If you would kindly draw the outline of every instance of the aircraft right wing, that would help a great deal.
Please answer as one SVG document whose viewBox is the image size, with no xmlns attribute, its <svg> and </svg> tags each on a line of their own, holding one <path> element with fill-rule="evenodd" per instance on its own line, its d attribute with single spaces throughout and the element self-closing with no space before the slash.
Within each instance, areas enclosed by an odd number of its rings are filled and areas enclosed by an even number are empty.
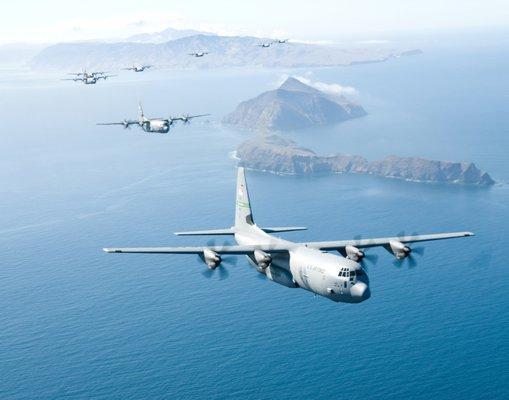
<svg viewBox="0 0 509 400">
<path fill-rule="evenodd" d="M 136 120 L 127 120 L 120 122 L 102 123 L 98 123 L 95 125 L 102 126 L 121 126 L 128 127 L 132 125 L 137 125 L 140 123 Z"/>
</svg>

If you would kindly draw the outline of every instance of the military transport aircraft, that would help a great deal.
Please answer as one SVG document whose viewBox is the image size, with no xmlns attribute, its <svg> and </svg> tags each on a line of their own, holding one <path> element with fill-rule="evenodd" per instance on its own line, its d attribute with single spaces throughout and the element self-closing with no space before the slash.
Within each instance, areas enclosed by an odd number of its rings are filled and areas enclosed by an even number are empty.
<svg viewBox="0 0 509 400">
<path fill-rule="evenodd" d="M 105 80 L 112 77 L 117 76 L 115 75 L 103 75 L 103 73 L 88 73 L 84 72 L 86 73 L 80 73 L 74 78 L 64 79 L 62 80 L 68 81 L 81 82 L 86 85 L 91 85 L 95 84 L 101 80 L 101 79 Z"/>
<path fill-rule="evenodd" d="M 265 43 L 257 44 L 258 47 L 267 48 L 271 47 L 272 43 L 271 42 L 267 42 Z"/>
<path fill-rule="evenodd" d="M 185 124 L 189 123 L 192 119 L 209 115 L 211 114 L 191 115 L 184 115 L 180 117 L 158 118 L 149 118 L 145 117 L 142 105 L 140 102 L 139 107 L 140 116 L 139 116 L 138 120 L 125 120 L 120 122 L 106 123 L 99 123 L 96 125 L 107 126 L 117 125 L 122 126 L 126 129 L 131 127 L 133 125 L 137 125 L 143 129 L 146 133 L 154 133 L 165 134 L 169 132 L 171 126 L 177 121 L 181 121 Z"/>
<path fill-rule="evenodd" d="M 368 299 L 370 295 L 369 280 L 362 263 L 366 256 L 363 249 L 379 246 L 383 247 L 395 256 L 398 261 L 413 257 L 411 243 L 473 236 L 472 232 L 462 232 L 380 238 L 298 243 L 287 241 L 269 234 L 274 233 L 304 230 L 304 227 L 260 227 L 254 223 L 244 169 L 239 167 L 237 179 L 235 225 L 226 229 L 186 232 L 180 232 L 175 235 L 233 235 L 238 245 L 214 245 L 187 247 L 103 248 L 106 253 L 190 254 L 197 254 L 206 264 L 211 271 L 220 267 L 224 257 L 230 255 L 245 255 L 259 273 L 264 274 L 268 279 L 290 288 L 302 288 L 337 302 L 358 303 Z M 326 251 L 337 251 L 339 255 L 331 254 Z"/>
<path fill-rule="evenodd" d="M 123 70 L 127 70 L 137 72 L 142 72 L 152 67 L 151 65 L 133 65 L 133 66 L 125 68 L 123 68 Z"/>
<path fill-rule="evenodd" d="M 73 73 L 68 73 L 68 75 L 73 75 L 77 77 L 93 78 L 94 77 L 107 74 L 109 72 L 102 71 L 88 72 L 85 70 L 81 71 L 83 72 Z"/>
<path fill-rule="evenodd" d="M 289 39 L 276 39 L 275 38 L 274 43 L 280 44 L 284 44 L 288 43 Z"/>
<path fill-rule="evenodd" d="M 193 56 L 198 58 L 203 57 L 208 54 L 210 53 L 206 52 L 192 52 L 194 53 L 190 53 L 187 55 Z"/>
</svg>

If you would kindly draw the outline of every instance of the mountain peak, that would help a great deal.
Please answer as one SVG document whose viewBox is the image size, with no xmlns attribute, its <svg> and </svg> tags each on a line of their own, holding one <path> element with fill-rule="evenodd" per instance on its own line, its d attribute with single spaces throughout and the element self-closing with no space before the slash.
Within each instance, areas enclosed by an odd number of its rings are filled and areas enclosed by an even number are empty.
<svg viewBox="0 0 509 400">
<path fill-rule="evenodd" d="M 294 91 L 310 93 L 318 94 L 321 93 L 321 92 L 314 88 L 293 77 L 288 77 L 286 81 L 278 88 L 280 89 L 290 91 Z"/>
<path fill-rule="evenodd" d="M 284 131 L 316 126 L 330 125 L 366 115 L 365 111 L 360 105 L 349 102 L 345 99 L 339 100 L 331 97 L 293 77 L 289 77 L 278 89 L 263 93 L 255 98 L 242 102 L 235 111 L 223 118 L 223 123 L 251 130 L 257 130 L 262 132 L 273 131 Z"/>
</svg>

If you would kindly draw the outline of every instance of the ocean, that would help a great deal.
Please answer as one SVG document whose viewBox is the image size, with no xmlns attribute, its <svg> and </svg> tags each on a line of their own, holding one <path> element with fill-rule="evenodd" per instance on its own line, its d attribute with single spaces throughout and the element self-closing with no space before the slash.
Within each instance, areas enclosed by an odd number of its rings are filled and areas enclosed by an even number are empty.
<svg viewBox="0 0 509 400">
<path fill-rule="evenodd" d="M 0 78 L 1 155 L 0 160 L 0 307 L 0 399 L 312 399 L 325 398 L 358 399 L 506 399 L 509 392 L 509 275 L 507 265 L 509 206 L 509 85 L 507 47 L 465 48 L 426 47 L 422 55 L 398 58 L 384 63 L 320 69 L 268 70 L 254 68 L 207 71 L 152 70 L 143 74 L 125 74 L 92 87 L 60 81 L 61 75 L 1 70 Z M 293 140 L 322 154 L 340 152 L 364 155 L 371 160 L 394 154 L 473 162 L 501 183 L 491 188 L 408 182 L 369 176 L 343 175 L 306 177 L 280 176 L 247 171 L 255 220 L 260 225 L 305 225 L 309 231 L 284 234 L 290 240 L 327 240 L 394 235 L 401 231 L 425 233 L 466 230 L 476 232 L 476 237 L 427 244 L 425 253 L 414 268 L 393 265 L 393 259 L 383 248 L 369 251 L 380 255 L 378 263 L 369 267 L 372 298 L 360 304 L 337 304 L 300 289 L 288 289 L 261 278 L 243 258 L 224 275 L 203 276 L 205 266 L 192 256 L 104 254 L 101 249 L 108 246 L 153 246 L 203 244 L 207 238 L 177 238 L 174 231 L 230 227 L 233 223 L 236 169 L 230 153 L 251 134 L 223 128 L 218 121 L 241 101 L 275 87 L 285 75 L 307 76 L 310 80 L 355 87 L 355 97 L 370 115 L 332 127 L 291 133 Z M 137 102 L 142 100 L 147 116 L 159 117 L 187 113 L 212 113 L 211 118 L 176 127 L 169 135 L 147 135 L 138 130 L 95 126 L 99 123 L 137 117 Z"/>
</svg>

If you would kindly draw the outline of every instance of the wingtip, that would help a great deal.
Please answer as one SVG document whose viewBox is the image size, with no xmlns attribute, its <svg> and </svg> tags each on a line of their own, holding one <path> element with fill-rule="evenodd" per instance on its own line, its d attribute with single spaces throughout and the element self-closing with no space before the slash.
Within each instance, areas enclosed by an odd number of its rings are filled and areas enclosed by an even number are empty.
<svg viewBox="0 0 509 400">
<path fill-rule="evenodd" d="M 113 251 L 113 249 L 109 248 L 103 248 L 102 250 L 107 253 L 112 253 Z"/>
<path fill-rule="evenodd" d="M 475 233 L 471 232 L 465 232 L 465 236 L 469 237 L 470 236 L 475 236 Z"/>
</svg>

